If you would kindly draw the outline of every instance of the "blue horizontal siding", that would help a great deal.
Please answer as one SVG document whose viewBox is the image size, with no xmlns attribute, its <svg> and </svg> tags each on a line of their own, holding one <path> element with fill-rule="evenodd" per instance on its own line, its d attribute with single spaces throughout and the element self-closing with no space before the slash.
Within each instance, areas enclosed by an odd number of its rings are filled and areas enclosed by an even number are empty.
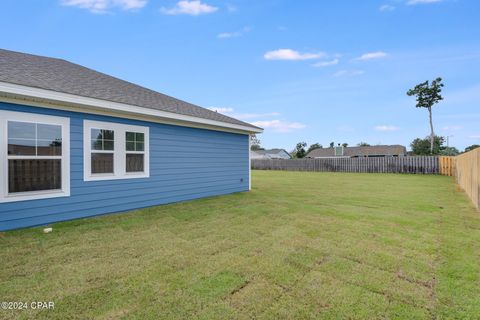
<svg viewBox="0 0 480 320">
<path fill-rule="evenodd" d="M 67 197 L 4 203 L 0 204 L 0 231 L 46 224 L 61 221 L 126 211 L 153 206 L 211 196 L 247 191 L 249 186 L 248 135 L 162 124 L 104 116 L 5 103 L 0 103 L 0 109 L 14 111 L 65 117 L 70 118 L 70 163 L 71 196 Z M 83 120 L 115 122 L 133 125 L 148 126 L 150 130 L 150 178 L 116 180 L 92 181 L 83 181 Z"/>
</svg>

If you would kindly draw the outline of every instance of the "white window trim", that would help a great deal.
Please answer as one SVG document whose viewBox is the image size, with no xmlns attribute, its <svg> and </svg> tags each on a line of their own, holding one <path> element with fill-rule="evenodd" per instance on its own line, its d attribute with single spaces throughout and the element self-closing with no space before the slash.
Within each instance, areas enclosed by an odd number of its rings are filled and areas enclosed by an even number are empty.
<svg viewBox="0 0 480 320">
<path fill-rule="evenodd" d="M 26 113 L 0 110 L 0 199 L 0 203 L 20 201 L 46 199 L 60 197 L 66 197 L 70 196 L 70 119 L 62 117 L 42 115 L 33 113 Z M 8 121 L 13 121 L 35 123 L 57 125 L 61 126 L 62 134 L 61 179 L 62 189 L 58 190 L 48 190 L 23 192 L 8 194 L 8 127 L 7 125 Z M 30 158 L 41 159 L 58 159 L 58 156 L 36 156 Z M 29 158 L 29 156 L 11 156 L 10 158 L 24 159 Z"/>
<path fill-rule="evenodd" d="M 142 126 L 128 125 L 119 123 L 84 120 L 83 132 L 84 146 L 84 181 L 93 181 L 114 180 L 123 179 L 146 178 L 150 177 L 149 163 L 150 165 L 149 148 L 149 127 Z M 97 151 L 100 153 L 114 153 L 114 174 L 91 174 L 91 154 L 98 152 L 91 149 L 91 129 L 99 129 L 114 130 L 114 151 Z M 125 133 L 128 132 L 133 132 L 144 133 L 144 152 L 136 152 L 126 151 L 126 140 Z M 144 172 L 126 172 L 126 153 L 144 153 Z"/>
</svg>

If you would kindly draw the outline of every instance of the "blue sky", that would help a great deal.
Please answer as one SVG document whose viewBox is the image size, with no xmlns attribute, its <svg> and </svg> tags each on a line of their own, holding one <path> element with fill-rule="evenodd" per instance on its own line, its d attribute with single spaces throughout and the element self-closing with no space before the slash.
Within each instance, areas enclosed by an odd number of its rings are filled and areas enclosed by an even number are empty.
<svg viewBox="0 0 480 320">
<path fill-rule="evenodd" d="M 376 0 L 327 1 L 247 0 L 243 1 L 191 0 L 3 0 L 0 14 L 1 48 L 63 58 L 208 108 L 213 108 L 265 128 L 265 133 L 260 136 L 263 146 L 292 149 L 297 141 L 327 145 L 332 141 L 353 144 L 361 142 L 408 145 L 414 138 L 429 135 L 427 110 L 414 108 L 414 99 L 406 96 L 405 92 L 419 82 L 441 76 L 445 81 L 444 100 L 434 108 L 434 121 L 437 134 L 451 136 L 450 144 L 459 148 L 480 142 L 480 2 L 476 0 Z"/>
</svg>

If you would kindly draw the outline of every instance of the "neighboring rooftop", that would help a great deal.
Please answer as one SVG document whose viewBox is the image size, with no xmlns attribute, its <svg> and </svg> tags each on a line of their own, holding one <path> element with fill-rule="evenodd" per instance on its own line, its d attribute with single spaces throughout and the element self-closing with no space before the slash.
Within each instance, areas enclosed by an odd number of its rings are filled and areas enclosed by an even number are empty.
<svg viewBox="0 0 480 320">
<path fill-rule="evenodd" d="M 260 150 L 253 150 L 251 151 L 254 156 L 254 158 L 258 158 L 263 156 L 263 158 L 277 159 L 282 158 L 282 159 L 291 158 L 291 156 L 286 150 L 282 149 L 274 148 L 276 149 L 270 149 L 264 150 L 266 149 Z"/>
<path fill-rule="evenodd" d="M 284 152 L 288 154 L 289 154 L 286 150 L 277 148 L 272 149 L 260 150 L 268 154 L 278 154 L 282 152 Z"/>
<path fill-rule="evenodd" d="M 346 157 L 387 156 L 401 156 L 407 154 L 406 147 L 399 145 L 378 145 L 376 146 L 367 146 L 345 147 L 343 151 L 343 156 Z M 311 158 L 331 157 L 335 157 L 335 148 L 329 147 L 331 148 L 318 148 L 311 151 L 305 156 Z"/>
<path fill-rule="evenodd" d="M 0 81 L 25 86 L 82 96 L 147 108 L 189 116 L 250 127 L 255 129 L 259 128 L 247 123 L 198 106 L 157 92 L 131 83 L 61 59 L 46 57 L 0 49 Z"/>
</svg>

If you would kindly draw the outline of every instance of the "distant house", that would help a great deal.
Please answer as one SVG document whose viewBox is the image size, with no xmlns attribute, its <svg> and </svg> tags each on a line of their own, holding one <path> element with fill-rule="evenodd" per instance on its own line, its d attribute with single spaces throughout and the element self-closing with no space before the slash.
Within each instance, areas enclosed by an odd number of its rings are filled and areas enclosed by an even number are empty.
<svg viewBox="0 0 480 320">
<path fill-rule="evenodd" d="M 399 145 L 379 145 L 375 146 L 368 146 L 346 147 L 341 146 L 328 148 L 318 148 L 311 151 L 305 156 L 308 158 L 329 158 L 342 157 L 347 158 L 370 157 L 393 157 L 406 156 L 407 152 L 406 147 Z"/>
<path fill-rule="evenodd" d="M 283 149 L 272 149 L 268 150 L 257 150 L 251 151 L 251 159 L 291 159 L 291 155 L 285 150 Z"/>
</svg>

